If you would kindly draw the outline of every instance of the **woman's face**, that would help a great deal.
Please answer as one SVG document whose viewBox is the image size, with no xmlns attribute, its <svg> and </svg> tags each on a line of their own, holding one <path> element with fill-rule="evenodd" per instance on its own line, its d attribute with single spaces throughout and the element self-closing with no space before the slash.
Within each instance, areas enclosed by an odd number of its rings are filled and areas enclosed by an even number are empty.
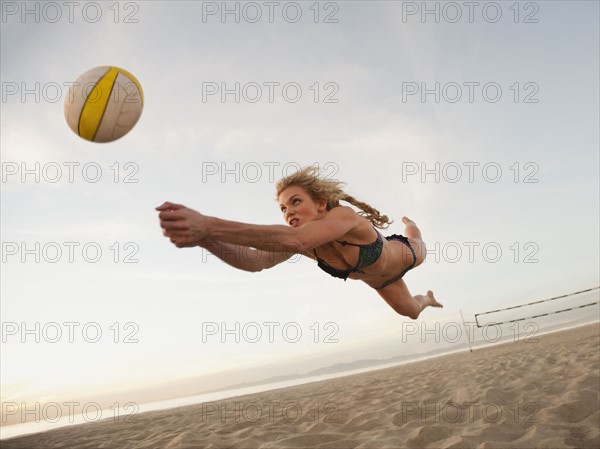
<svg viewBox="0 0 600 449">
<path fill-rule="evenodd" d="M 325 200 L 316 201 L 308 194 L 304 188 L 297 186 L 291 186 L 282 191 L 279 197 L 279 203 L 284 219 L 289 226 L 296 227 L 300 226 L 308 222 L 323 218 L 327 213 Z"/>
</svg>

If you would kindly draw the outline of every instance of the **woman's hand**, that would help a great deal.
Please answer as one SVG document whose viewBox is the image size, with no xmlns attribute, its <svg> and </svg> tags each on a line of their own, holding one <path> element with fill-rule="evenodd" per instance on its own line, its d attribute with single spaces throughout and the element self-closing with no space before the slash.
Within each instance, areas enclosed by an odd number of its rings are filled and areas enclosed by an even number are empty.
<svg viewBox="0 0 600 449">
<path fill-rule="evenodd" d="M 163 230 L 163 234 L 170 239 L 171 242 L 180 248 L 198 246 L 202 241 L 206 235 L 209 223 L 207 217 L 198 212 L 179 204 L 167 202 L 156 208 L 159 213 L 160 226 Z"/>
</svg>

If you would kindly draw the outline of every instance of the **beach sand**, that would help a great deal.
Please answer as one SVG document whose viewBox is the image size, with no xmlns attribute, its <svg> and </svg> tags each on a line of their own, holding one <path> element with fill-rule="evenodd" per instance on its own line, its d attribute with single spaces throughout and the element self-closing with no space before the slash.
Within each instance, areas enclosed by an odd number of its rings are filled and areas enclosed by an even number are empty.
<svg viewBox="0 0 600 449">
<path fill-rule="evenodd" d="M 2 441 L 1 448 L 143 448 L 164 449 L 187 448 L 517 448 L 600 448 L 600 334 L 598 323 L 591 325 L 508 343 L 381 370 L 209 403 L 136 415 L 121 423 L 112 419 Z"/>
</svg>

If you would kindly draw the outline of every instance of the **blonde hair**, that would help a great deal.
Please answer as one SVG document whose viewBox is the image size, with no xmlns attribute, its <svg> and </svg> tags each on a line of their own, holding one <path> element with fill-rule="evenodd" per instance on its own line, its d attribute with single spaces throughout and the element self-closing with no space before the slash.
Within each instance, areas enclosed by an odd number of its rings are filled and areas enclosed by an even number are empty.
<svg viewBox="0 0 600 449">
<path fill-rule="evenodd" d="M 291 175 L 284 177 L 276 183 L 276 199 L 278 199 L 282 192 L 290 186 L 298 186 L 304 188 L 314 201 L 325 199 L 327 203 L 327 210 L 330 210 L 340 205 L 340 201 L 344 201 L 360 209 L 359 215 L 363 216 L 369 220 L 376 227 L 382 229 L 387 228 L 393 221 L 368 204 L 358 200 L 344 192 L 341 187 L 345 184 L 336 180 L 319 178 L 319 167 L 310 166 L 306 166 Z"/>
</svg>

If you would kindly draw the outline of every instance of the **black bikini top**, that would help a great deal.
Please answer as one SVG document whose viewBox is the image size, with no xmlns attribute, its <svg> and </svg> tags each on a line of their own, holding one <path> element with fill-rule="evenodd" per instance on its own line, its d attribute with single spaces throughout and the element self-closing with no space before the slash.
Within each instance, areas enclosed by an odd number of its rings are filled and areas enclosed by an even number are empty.
<svg viewBox="0 0 600 449">
<path fill-rule="evenodd" d="M 381 255 L 383 247 L 383 239 L 381 234 L 374 228 L 377 234 L 377 238 L 373 243 L 367 244 L 356 244 L 343 241 L 335 241 L 344 246 L 349 245 L 359 247 L 359 254 L 357 263 L 355 267 L 343 270 L 333 267 L 318 257 L 316 252 L 316 248 L 312 249 L 317 260 L 318 267 L 332 276 L 346 280 L 352 272 L 364 273 L 362 269 L 375 263 Z"/>
</svg>

